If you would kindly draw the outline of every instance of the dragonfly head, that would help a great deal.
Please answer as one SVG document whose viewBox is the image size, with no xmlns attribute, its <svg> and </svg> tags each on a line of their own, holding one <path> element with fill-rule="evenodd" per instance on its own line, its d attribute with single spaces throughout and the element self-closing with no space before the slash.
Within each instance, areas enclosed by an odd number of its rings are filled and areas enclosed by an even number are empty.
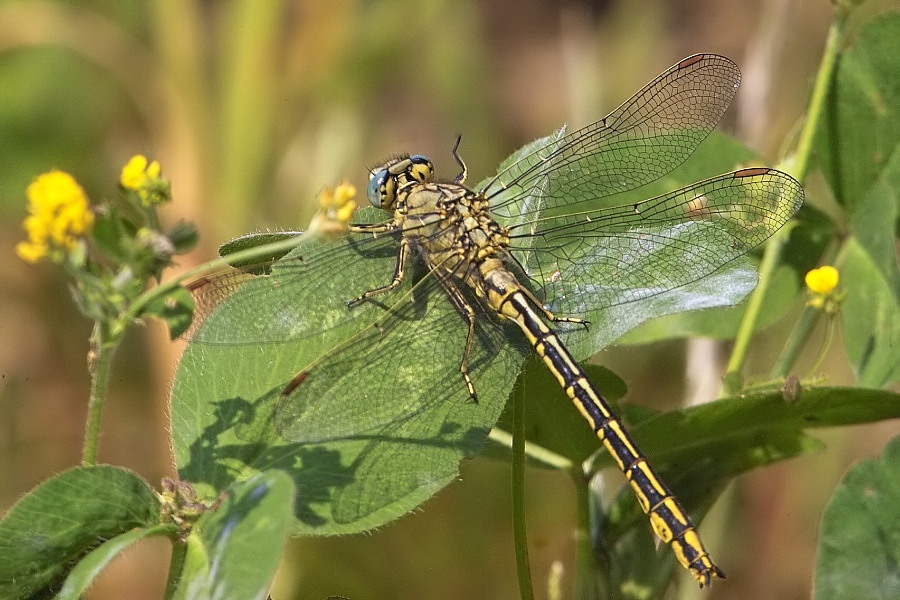
<svg viewBox="0 0 900 600">
<path fill-rule="evenodd" d="M 367 197 L 371 204 L 378 208 L 393 210 L 397 200 L 397 192 L 405 187 L 415 183 L 433 182 L 434 174 L 434 168 L 432 163 L 428 158 L 421 155 L 397 157 L 370 171 L 370 178 L 367 190 Z"/>
</svg>

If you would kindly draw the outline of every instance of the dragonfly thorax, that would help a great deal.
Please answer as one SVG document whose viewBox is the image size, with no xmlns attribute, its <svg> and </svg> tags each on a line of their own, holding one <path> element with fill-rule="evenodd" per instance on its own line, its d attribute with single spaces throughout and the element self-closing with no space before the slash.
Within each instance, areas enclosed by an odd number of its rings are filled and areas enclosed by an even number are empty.
<svg viewBox="0 0 900 600">
<path fill-rule="evenodd" d="M 434 181 L 434 167 L 429 159 L 421 155 L 406 156 L 402 155 L 391 159 L 380 166 L 370 171 L 370 179 L 367 189 L 367 198 L 373 206 L 387 210 L 393 210 L 396 204 L 398 191 L 403 187 L 417 183 L 424 183 Z"/>
<path fill-rule="evenodd" d="M 407 186 L 398 193 L 394 219 L 400 226 L 405 237 L 422 250 L 431 266 L 465 280 L 485 260 L 505 257 L 509 241 L 508 231 L 494 220 L 488 208 L 488 202 L 483 195 L 456 183 L 426 183 Z"/>
</svg>

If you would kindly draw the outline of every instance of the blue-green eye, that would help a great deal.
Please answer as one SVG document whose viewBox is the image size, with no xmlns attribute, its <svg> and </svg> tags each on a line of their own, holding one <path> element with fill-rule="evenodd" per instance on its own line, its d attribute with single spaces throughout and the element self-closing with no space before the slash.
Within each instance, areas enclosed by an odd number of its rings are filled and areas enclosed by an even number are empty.
<svg viewBox="0 0 900 600">
<path fill-rule="evenodd" d="M 387 185 L 389 177 L 388 169 L 381 169 L 371 173 L 370 180 L 367 189 L 367 198 L 372 205 L 378 208 L 383 208 L 386 204 Z"/>
</svg>

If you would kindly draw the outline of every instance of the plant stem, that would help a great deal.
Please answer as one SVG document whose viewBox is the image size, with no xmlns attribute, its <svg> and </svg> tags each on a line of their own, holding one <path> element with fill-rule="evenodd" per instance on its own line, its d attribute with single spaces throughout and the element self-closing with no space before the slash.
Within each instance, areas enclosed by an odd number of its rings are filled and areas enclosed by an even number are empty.
<svg viewBox="0 0 900 600">
<path fill-rule="evenodd" d="M 187 543 L 179 537 L 176 536 L 172 538 L 173 545 L 165 591 L 164 596 L 166 600 L 173 598 L 181 578 L 187 551 Z"/>
<path fill-rule="evenodd" d="M 577 519 L 576 540 L 576 580 L 575 585 L 576 597 L 582 600 L 598 600 L 600 596 L 596 583 L 601 575 L 605 575 L 605 582 L 609 584 L 609 572 L 597 573 L 597 562 L 594 557 L 591 533 L 591 494 L 588 480 L 582 472 L 573 472 L 573 476 L 576 492 Z"/>
<path fill-rule="evenodd" d="M 573 468 L 572 461 L 565 457 L 555 453 L 539 445 L 526 440 L 524 447 L 525 456 L 533 463 L 537 463 L 544 466 L 562 471 L 568 471 Z M 508 448 L 512 449 L 513 445 L 513 436 L 509 433 L 499 428 L 495 427 L 488 434 L 489 439 Z"/>
<path fill-rule="evenodd" d="M 815 326 L 822 311 L 811 306 L 805 306 L 803 311 L 794 326 L 770 374 L 770 379 L 775 380 L 782 379 L 786 377 L 795 364 L 800 352 L 808 339 L 812 330 Z M 842 254 L 834 255 L 833 248 L 829 247 L 820 259 L 820 264 L 828 264 L 835 265 L 842 263 Z"/>
<path fill-rule="evenodd" d="M 766 245 L 759 269 L 759 283 L 749 298 L 745 312 L 740 324 L 726 371 L 724 382 L 723 394 L 731 395 L 737 392 L 743 385 L 741 373 L 751 339 L 753 335 L 769 283 L 778 264 L 781 252 L 788 238 L 789 231 L 794 227 L 790 224 L 776 232 Z"/>
<path fill-rule="evenodd" d="M 116 345 L 105 342 L 101 324 L 96 322 L 91 336 L 88 364 L 91 380 L 91 387 L 89 399 L 82 460 L 82 466 L 89 466 L 97 463 L 98 443 L 101 423 L 102 409 L 108 384 L 110 366 Z"/>
<path fill-rule="evenodd" d="M 819 125 L 823 122 L 827 97 L 831 88 L 832 80 L 843 37 L 843 32 L 846 21 L 846 11 L 838 10 L 835 15 L 828 33 L 821 63 L 815 81 L 805 123 L 798 142 L 795 161 L 789 172 L 801 183 L 805 180 L 808 170 Z"/>
<path fill-rule="evenodd" d="M 800 352 L 807 340 L 810 332 L 817 321 L 821 311 L 810 306 L 805 306 L 791 333 L 770 373 L 770 379 L 774 380 L 786 377 L 795 363 Z"/>
<path fill-rule="evenodd" d="M 823 115 L 841 43 L 846 16 L 845 11 L 837 10 L 829 31 L 803 129 L 800 136 L 793 164 L 784 168 L 802 183 L 806 178 L 819 125 L 824 119 Z M 742 384 L 740 375 L 745 359 L 750 340 L 755 330 L 761 307 L 773 273 L 791 228 L 785 227 L 774 235 L 766 246 L 760 270 L 760 281 L 750 298 L 736 338 L 727 369 L 723 394 L 733 394 L 739 390 Z M 778 371 L 783 368 L 782 360 L 779 360 Z M 797 332 L 799 337 L 805 339 L 804 332 Z M 806 326 L 812 326 L 813 319 Z"/>
<path fill-rule="evenodd" d="M 513 423 L 512 466 L 511 472 L 513 525 L 516 564 L 521 600 L 533 600 L 533 594 L 528 553 L 525 507 L 525 485 L 524 481 L 525 469 L 525 435 L 524 426 L 525 402 L 523 386 L 519 386 L 512 398 L 512 419 Z"/>
</svg>

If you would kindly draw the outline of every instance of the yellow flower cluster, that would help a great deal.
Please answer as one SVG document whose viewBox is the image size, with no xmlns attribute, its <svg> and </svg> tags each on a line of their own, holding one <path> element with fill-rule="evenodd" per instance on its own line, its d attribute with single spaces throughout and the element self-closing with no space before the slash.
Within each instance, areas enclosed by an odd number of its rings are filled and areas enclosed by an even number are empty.
<svg viewBox="0 0 900 600">
<path fill-rule="evenodd" d="M 53 170 L 36 178 L 28 187 L 26 191 L 28 202 L 28 215 L 22 225 L 28 236 L 28 241 L 17 244 L 16 251 L 19 257 L 29 263 L 35 263 L 48 256 L 54 250 L 61 250 L 69 254 L 75 249 L 78 239 L 88 233 L 94 221 L 94 215 L 90 209 L 88 200 L 84 192 L 72 176 L 62 171 Z"/>
<path fill-rule="evenodd" d="M 120 183 L 124 189 L 136 192 L 145 207 L 170 200 L 169 183 L 161 177 L 161 168 L 158 161 L 149 162 L 145 156 L 135 154 L 123 168 L 120 177 Z"/>
<path fill-rule="evenodd" d="M 334 188 L 324 187 L 318 196 L 320 210 L 308 229 L 328 234 L 345 232 L 356 207 L 355 199 L 357 190 L 350 182 L 343 181 Z"/>
</svg>

